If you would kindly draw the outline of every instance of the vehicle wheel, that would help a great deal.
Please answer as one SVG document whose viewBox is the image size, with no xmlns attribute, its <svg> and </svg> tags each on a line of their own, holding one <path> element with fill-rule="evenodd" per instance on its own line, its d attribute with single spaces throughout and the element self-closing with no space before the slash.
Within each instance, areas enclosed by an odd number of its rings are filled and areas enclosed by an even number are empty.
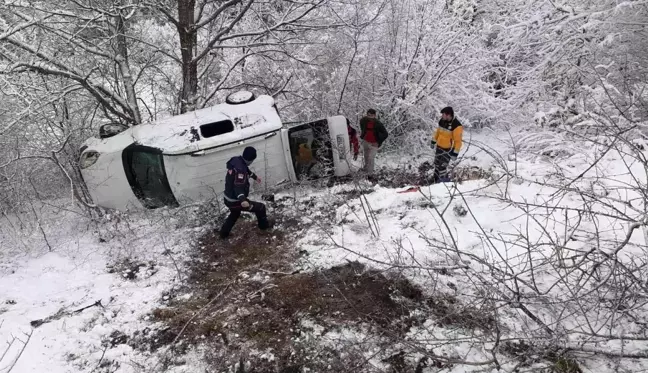
<svg viewBox="0 0 648 373">
<path fill-rule="evenodd" d="M 235 105 L 238 104 L 242 104 L 247 103 L 252 101 L 256 98 L 254 94 L 255 93 L 253 93 L 249 91 L 239 91 L 231 94 L 227 96 L 226 101 L 227 104 Z"/>
</svg>

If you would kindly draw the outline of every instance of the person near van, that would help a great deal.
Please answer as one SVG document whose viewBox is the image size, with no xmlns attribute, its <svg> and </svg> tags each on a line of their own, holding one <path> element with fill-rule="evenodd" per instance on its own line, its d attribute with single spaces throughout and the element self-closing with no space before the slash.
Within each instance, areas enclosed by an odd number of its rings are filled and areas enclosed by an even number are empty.
<svg viewBox="0 0 648 373">
<path fill-rule="evenodd" d="M 432 148 L 436 148 L 434 166 L 434 183 L 445 182 L 449 182 L 448 167 L 451 161 L 455 161 L 462 146 L 463 126 L 454 115 L 453 107 L 446 107 L 441 110 L 442 118 L 440 119 L 431 144 Z"/>
<path fill-rule="evenodd" d="M 298 146 L 296 160 L 295 159 L 296 167 L 296 171 L 297 175 L 300 180 L 308 176 L 308 171 L 313 164 L 313 153 L 311 148 L 309 147 L 307 139 L 304 139 Z"/>
<path fill-rule="evenodd" d="M 249 170 L 249 165 L 257 158 L 257 153 L 255 147 L 246 147 L 243 152 L 242 156 L 233 157 L 227 163 L 227 172 L 225 182 L 224 202 L 230 212 L 220 230 L 220 238 L 227 238 L 242 212 L 250 212 L 256 215 L 259 229 L 265 230 L 271 227 L 267 217 L 265 204 L 248 200 L 250 185 L 249 179 L 251 178 L 259 183 L 262 179 Z"/>
<path fill-rule="evenodd" d="M 350 144 L 350 148 L 352 149 L 353 153 L 353 161 L 357 160 L 359 153 L 359 142 L 357 136 L 357 131 L 350 124 L 350 120 L 346 119 L 347 123 L 347 127 Z"/>
<path fill-rule="evenodd" d="M 369 175 L 373 174 L 375 166 L 375 158 L 378 151 L 383 142 L 387 139 L 388 133 L 382 122 L 377 119 L 375 109 L 369 109 L 364 117 L 360 120 L 361 136 L 360 136 L 363 141 L 363 145 L 364 165 L 363 170 Z"/>
</svg>

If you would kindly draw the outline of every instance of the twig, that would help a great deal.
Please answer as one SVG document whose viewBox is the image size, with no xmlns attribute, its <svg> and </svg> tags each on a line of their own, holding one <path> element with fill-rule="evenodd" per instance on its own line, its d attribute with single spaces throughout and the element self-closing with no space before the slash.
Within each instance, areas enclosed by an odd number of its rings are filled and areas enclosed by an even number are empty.
<svg viewBox="0 0 648 373">
<path fill-rule="evenodd" d="M 261 268 L 260 268 L 257 270 L 264 272 L 264 273 L 282 275 L 286 275 L 286 276 L 298 274 L 301 272 L 300 270 L 296 270 L 292 272 L 286 272 L 276 271 L 272 271 Z"/>
<path fill-rule="evenodd" d="M 182 281 L 184 277 L 170 249 L 168 249 L 166 244 L 166 240 L 163 235 L 162 240 L 164 249 L 163 255 L 167 255 L 171 260 L 177 272 L 179 281 Z"/>
<path fill-rule="evenodd" d="M 24 342 L 20 341 L 24 344 L 23 345 L 20 351 L 16 357 L 14 359 L 12 363 L 8 368 L 6 372 L 6 373 L 10 373 L 13 369 L 20 358 L 21 357 L 29 342 L 33 333 L 33 329 L 28 333 L 30 334 L 24 334 L 28 337 L 27 338 Z"/>
<path fill-rule="evenodd" d="M 60 319 L 63 317 L 68 316 L 79 313 L 89 308 L 97 306 L 103 308 L 103 305 L 101 303 L 101 299 L 92 304 L 73 311 L 65 311 L 61 309 L 56 313 L 44 319 L 39 319 L 31 321 L 30 324 L 33 328 L 37 328 L 44 324 Z"/>
<path fill-rule="evenodd" d="M 103 306 L 100 299 L 94 303 L 90 305 L 83 307 L 72 312 L 73 313 L 79 313 L 89 308 L 94 307 L 102 307 L 103 309 Z"/>
<path fill-rule="evenodd" d="M 101 363 L 102 363 L 105 356 L 105 354 L 109 346 L 107 345 L 106 345 L 98 362 L 97 365 L 90 373 L 92 373 L 94 372 L 101 367 Z"/>
<path fill-rule="evenodd" d="M 158 367 L 165 359 L 169 352 L 169 351 L 173 351 L 174 347 L 177 342 L 181 337 L 186 329 L 193 321 L 197 317 L 223 295 L 231 286 L 234 281 L 232 281 L 225 286 L 225 287 L 206 304 L 193 314 L 191 318 L 185 323 L 174 339 L 170 344 L 171 347 L 160 358 L 155 366 L 152 367 L 151 372 L 158 372 Z"/>
</svg>

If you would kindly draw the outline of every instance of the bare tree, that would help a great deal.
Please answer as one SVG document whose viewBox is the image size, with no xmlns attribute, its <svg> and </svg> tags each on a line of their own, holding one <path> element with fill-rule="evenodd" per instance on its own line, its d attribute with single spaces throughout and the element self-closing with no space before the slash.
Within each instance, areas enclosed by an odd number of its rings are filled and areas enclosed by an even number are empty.
<svg viewBox="0 0 648 373">
<path fill-rule="evenodd" d="M 2 73 L 13 75 L 32 72 L 43 75 L 63 78 L 71 84 L 70 88 L 82 89 L 94 98 L 100 105 L 106 117 L 132 125 L 142 123 L 135 86 L 136 83 L 129 60 L 127 33 L 128 24 L 136 14 L 137 6 L 132 2 L 125 0 L 115 3 L 105 3 L 106 7 L 101 3 L 79 1 L 26 6 L 19 4 L 4 4 L 2 15 L 4 23 L 9 25 L 0 36 L 1 60 L 3 64 Z"/>
<path fill-rule="evenodd" d="M 283 36 L 309 28 L 308 24 L 302 22 L 328 1 L 314 0 L 267 3 L 258 3 L 253 0 L 234 0 L 217 2 L 190 0 L 180 0 L 175 2 L 152 1 L 145 4 L 163 14 L 167 21 L 175 26 L 180 46 L 180 62 L 182 74 L 182 87 L 180 93 L 180 112 L 187 112 L 203 106 L 214 96 L 214 92 L 202 97 L 199 96 L 199 85 L 202 80 L 207 85 L 203 72 L 208 70 L 211 63 L 222 54 L 237 49 L 244 51 L 232 67 L 245 63 L 246 58 L 260 52 L 255 52 L 256 48 L 281 44 Z M 210 89 L 217 91 L 221 88 L 222 83 Z M 224 73 L 225 79 L 229 74 L 231 70 Z"/>
</svg>

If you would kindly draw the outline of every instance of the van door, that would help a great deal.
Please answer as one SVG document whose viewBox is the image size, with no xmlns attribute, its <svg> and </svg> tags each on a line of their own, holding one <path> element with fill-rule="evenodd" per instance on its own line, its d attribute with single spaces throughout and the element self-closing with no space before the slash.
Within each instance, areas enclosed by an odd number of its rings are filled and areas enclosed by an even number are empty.
<svg viewBox="0 0 648 373">
<path fill-rule="evenodd" d="M 348 175 L 351 169 L 352 159 L 351 149 L 347 126 L 347 119 L 343 116 L 335 116 L 327 119 L 329 134 L 331 139 L 332 149 L 332 157 L 334 168 L 334 174 L 339 177 Z"/>
<path fill-rule="evenodd" d="M 307 123 L 291 127 L 287 129 L 288 145 L 290 152 L 291 162 L 293 166 L 295 175 L 297 180 L 302 180 L 315 179 L 333 175 L 334 171 L 333 154 L 327 118 L 316 121 Z"/>
<path fill-rule="evenodd" d="M 290 157 L 289 164 L 293 165 L 295 180 L 314 179 L 330 176 L 344 176 L 350 174 L 350 163 L 352 158 L 349 141 L 346 118 L 342 116 L 336 116 L 291 127 L 283 133 L 284 141 L 288 141 L 288 146 Z"/>
<path fill-rule="evenodd" d="M 127 179 L 134 193 L 140 201 L 146 208 L 153 209 L 165 206 L 170 206 L 174 207 L 178 206 L 176 199 L 169 185 L 164 164 L 162 153 L 159 149 L 133 144 L 124 149 L 122 156 L 122 160 Z"/>
</svg>

